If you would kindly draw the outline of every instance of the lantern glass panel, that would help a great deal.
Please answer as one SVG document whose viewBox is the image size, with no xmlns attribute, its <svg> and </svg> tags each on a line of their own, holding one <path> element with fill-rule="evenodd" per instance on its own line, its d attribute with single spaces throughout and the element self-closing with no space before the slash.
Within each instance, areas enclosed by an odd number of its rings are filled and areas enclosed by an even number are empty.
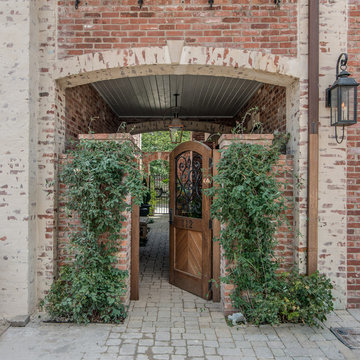
<svg viewBox="0 0 360 360">
<path fill-rule="evenodd" d="M 334 125 L 338 120 L 338 87 L 335 87 L 331 89 L 331 125 Z"/>
<path fill-rule="evenodd" d="M 343 86 L 340 88 L 341 96 L 341 121 L 343 124 L 352 123 L 354 120 L 354 88 L 349 86 Z"/>
<path fill-rule="evenodd" d="M 182 139 L 182 135 L 183 129 L 182 127 L 169 127 L 171 142 L 174 143 L 180 143 Z"/>
</svg>

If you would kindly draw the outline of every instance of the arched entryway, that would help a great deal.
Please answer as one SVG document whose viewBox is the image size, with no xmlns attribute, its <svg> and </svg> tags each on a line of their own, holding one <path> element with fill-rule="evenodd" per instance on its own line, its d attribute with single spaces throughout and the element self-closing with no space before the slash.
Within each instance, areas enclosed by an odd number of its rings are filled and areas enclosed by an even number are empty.
<svg viewBox="0 0 360 360">
<path fill-rule="evenodd" d="M 241 93 L 239 84 L 246 83 L 252 86 L 241 92 L 249 96 L 249 89 L 252 89 L 250 97 L 244 100 L 242 112 L 239 107 L 233 112 L 242 117 L 254 103 L 261 101 L 263 117 L 265 121 L 270 115 L 268 105 L 281 97 L 284 101 L 283 113 L 275 115 L 280 119 L 287 132 L 292 133 L 288 148 L 296 157 L 296 166 L 300 166 L 302 159 L 298 144 L 302 135 L 299 131 L 300 124 L 298 75 L 290 60 L 276 56 L 257 53 L 249 53 L 233 49 L 228 50 L 190 47 L 184 47 L 177 62 L 172 61 L 168 56 L 169 48 L 163 48 L 136 49 L 132 51 L 121 51 L 104 53 L 100 55 L 91 55 L 63 60 L 57 71 L 58 76 L 57 85 L 57 142 L 60 152 L 65 148 L 70 128 L 69 118 L 76 117 L 87 97 L 85 95 L 82 103 L 73 101 L 86 90 L 97 107 L 96 112 L 90 116 L 90 112 L 83 112 L 84 123 L 80 124 L 80 129 L 73 126 L 72 131 L 85 132 L 89 130 L 100 132 L 130 131 L 135 135 L 151 131 L 166 130 L 169 122 L 161 116 L 161 108 L 166 107 L 167 99 L 161 99 L 160 91 L 151 90 L 154 83 L 158 84 L 169 78 L 180 84 L 186 80 L 196 84 L 209 80 L 214 86 L 189 87 L 199 89 L 197 96 L 201 99 L 183 118 L 185 129 L 209 134 L 229 133 L 236 122 L 236 117 L 228 115 L 235 107 L 226 106 Z M 158 95 L 159 107 L 160 111 L 148 115 L 142 114 L 117 112 L 111 98 L 116 91 L 109 91 L 110 88 L 120 87 L 126 100 L 126 89 L 134 89 L 136 84 L 151 84 L 146 91 L 139 85 L 137 89 L 137 104 L 129 104 L 128 109 L 133 105 L 141 104 L 143 99 L 153 93 Z M 215 103 L 224 107 L 219 114 L 200 114 L 200 110 L 210 109 Z M 303 212 L 299 206 L 295 212 L 297 219 L 296 223 L 299 228 L 304 226 Z M 192 97 L 184 93 L 188 98 L 183 104 L 193 104 Z M 171 85 L 167 93 L 172 97 Z M 109 109 L 117 116 L 109 116 Z M 297 261 L 304 254 L 299 250 L 300 257 L 296 257 Z M 307 244 L 298 244 L 298 249 Z M 252 122 L 253 118 L 247 118 L 247 122 Z M 199 113 L 193 113 L 194 109 L 198 109 Z M 132 272 L 131 276 L 139 276 Z M 72 104 L 72 109 L 67 104 Z M 274 89 L 273 93 L 268 91 Z"/>
</svg>

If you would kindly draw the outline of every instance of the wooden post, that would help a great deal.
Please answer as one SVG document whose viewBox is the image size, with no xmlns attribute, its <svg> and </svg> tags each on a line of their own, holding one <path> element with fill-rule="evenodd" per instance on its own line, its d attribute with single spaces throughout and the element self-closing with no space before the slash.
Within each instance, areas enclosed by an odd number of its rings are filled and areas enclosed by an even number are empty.
<svg viewBox="0 0 360 360">
<path fill-rule="evenodd" d="M 307 270 L 308 274 L 312 274 L 317 270 L 318 254 L 318 181 L 319 145 L 318 134 L 319 112 L 319 0 L 309 0 L 309 24 L 308 47 L 308 84 L 309 88 L 308 95 L 308 199 L 307 203 L 308 207 L 307 246 L 308 250 L 307 263 Z"/>
</svg>

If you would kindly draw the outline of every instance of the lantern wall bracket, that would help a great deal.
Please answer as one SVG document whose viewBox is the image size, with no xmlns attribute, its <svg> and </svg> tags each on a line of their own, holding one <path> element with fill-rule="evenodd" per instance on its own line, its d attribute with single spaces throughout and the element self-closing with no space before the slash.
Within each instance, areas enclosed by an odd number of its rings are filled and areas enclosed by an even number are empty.
<svg viewBox="0 0 360 360">
<path fill-rule="evenodd" d="M 77 10 L 79 6 L 80 2 L 80 0 L 75 0 L 75 9 Z"/>
<path fill-rule="evenodd" d="M 208 0 L 209 6 L 210 4 L 210 9 L 212 9 L 213 8 L 214 0 Z"/>
<path fill-rule="evenodd" d="M 141 9 L 143 4 L 143 0 L 138 0 L 139 9 Z"/>
<path fill-rule="evenodd" d="M 336 69 L 336 79 L 340 78 L 338 77 L 344 75 L 350 76 L 348 75 L 350 75 L 347 71 L 348 54 L 346 53 L 341 53 L 339 57 L 338 57 Z M 339 67 L 340 67 L 342 71 L 339 75 Z M 346 74 L 342 73 L 345 72 L 346 72 Z"/>
</svg>

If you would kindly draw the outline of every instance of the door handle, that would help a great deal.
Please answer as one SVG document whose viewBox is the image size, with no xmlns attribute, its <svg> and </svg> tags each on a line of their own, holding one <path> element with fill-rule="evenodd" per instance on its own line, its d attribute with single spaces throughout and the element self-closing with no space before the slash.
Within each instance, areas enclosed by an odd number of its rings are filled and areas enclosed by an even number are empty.
<svg viewBox="0 0 360 360">
<path fill-rule="evenodd" d="M 173 223 L 173 210 L 174 209 L 170 208 L 169 213 L 169 224 L 172 225 Z"/>
</svg>

